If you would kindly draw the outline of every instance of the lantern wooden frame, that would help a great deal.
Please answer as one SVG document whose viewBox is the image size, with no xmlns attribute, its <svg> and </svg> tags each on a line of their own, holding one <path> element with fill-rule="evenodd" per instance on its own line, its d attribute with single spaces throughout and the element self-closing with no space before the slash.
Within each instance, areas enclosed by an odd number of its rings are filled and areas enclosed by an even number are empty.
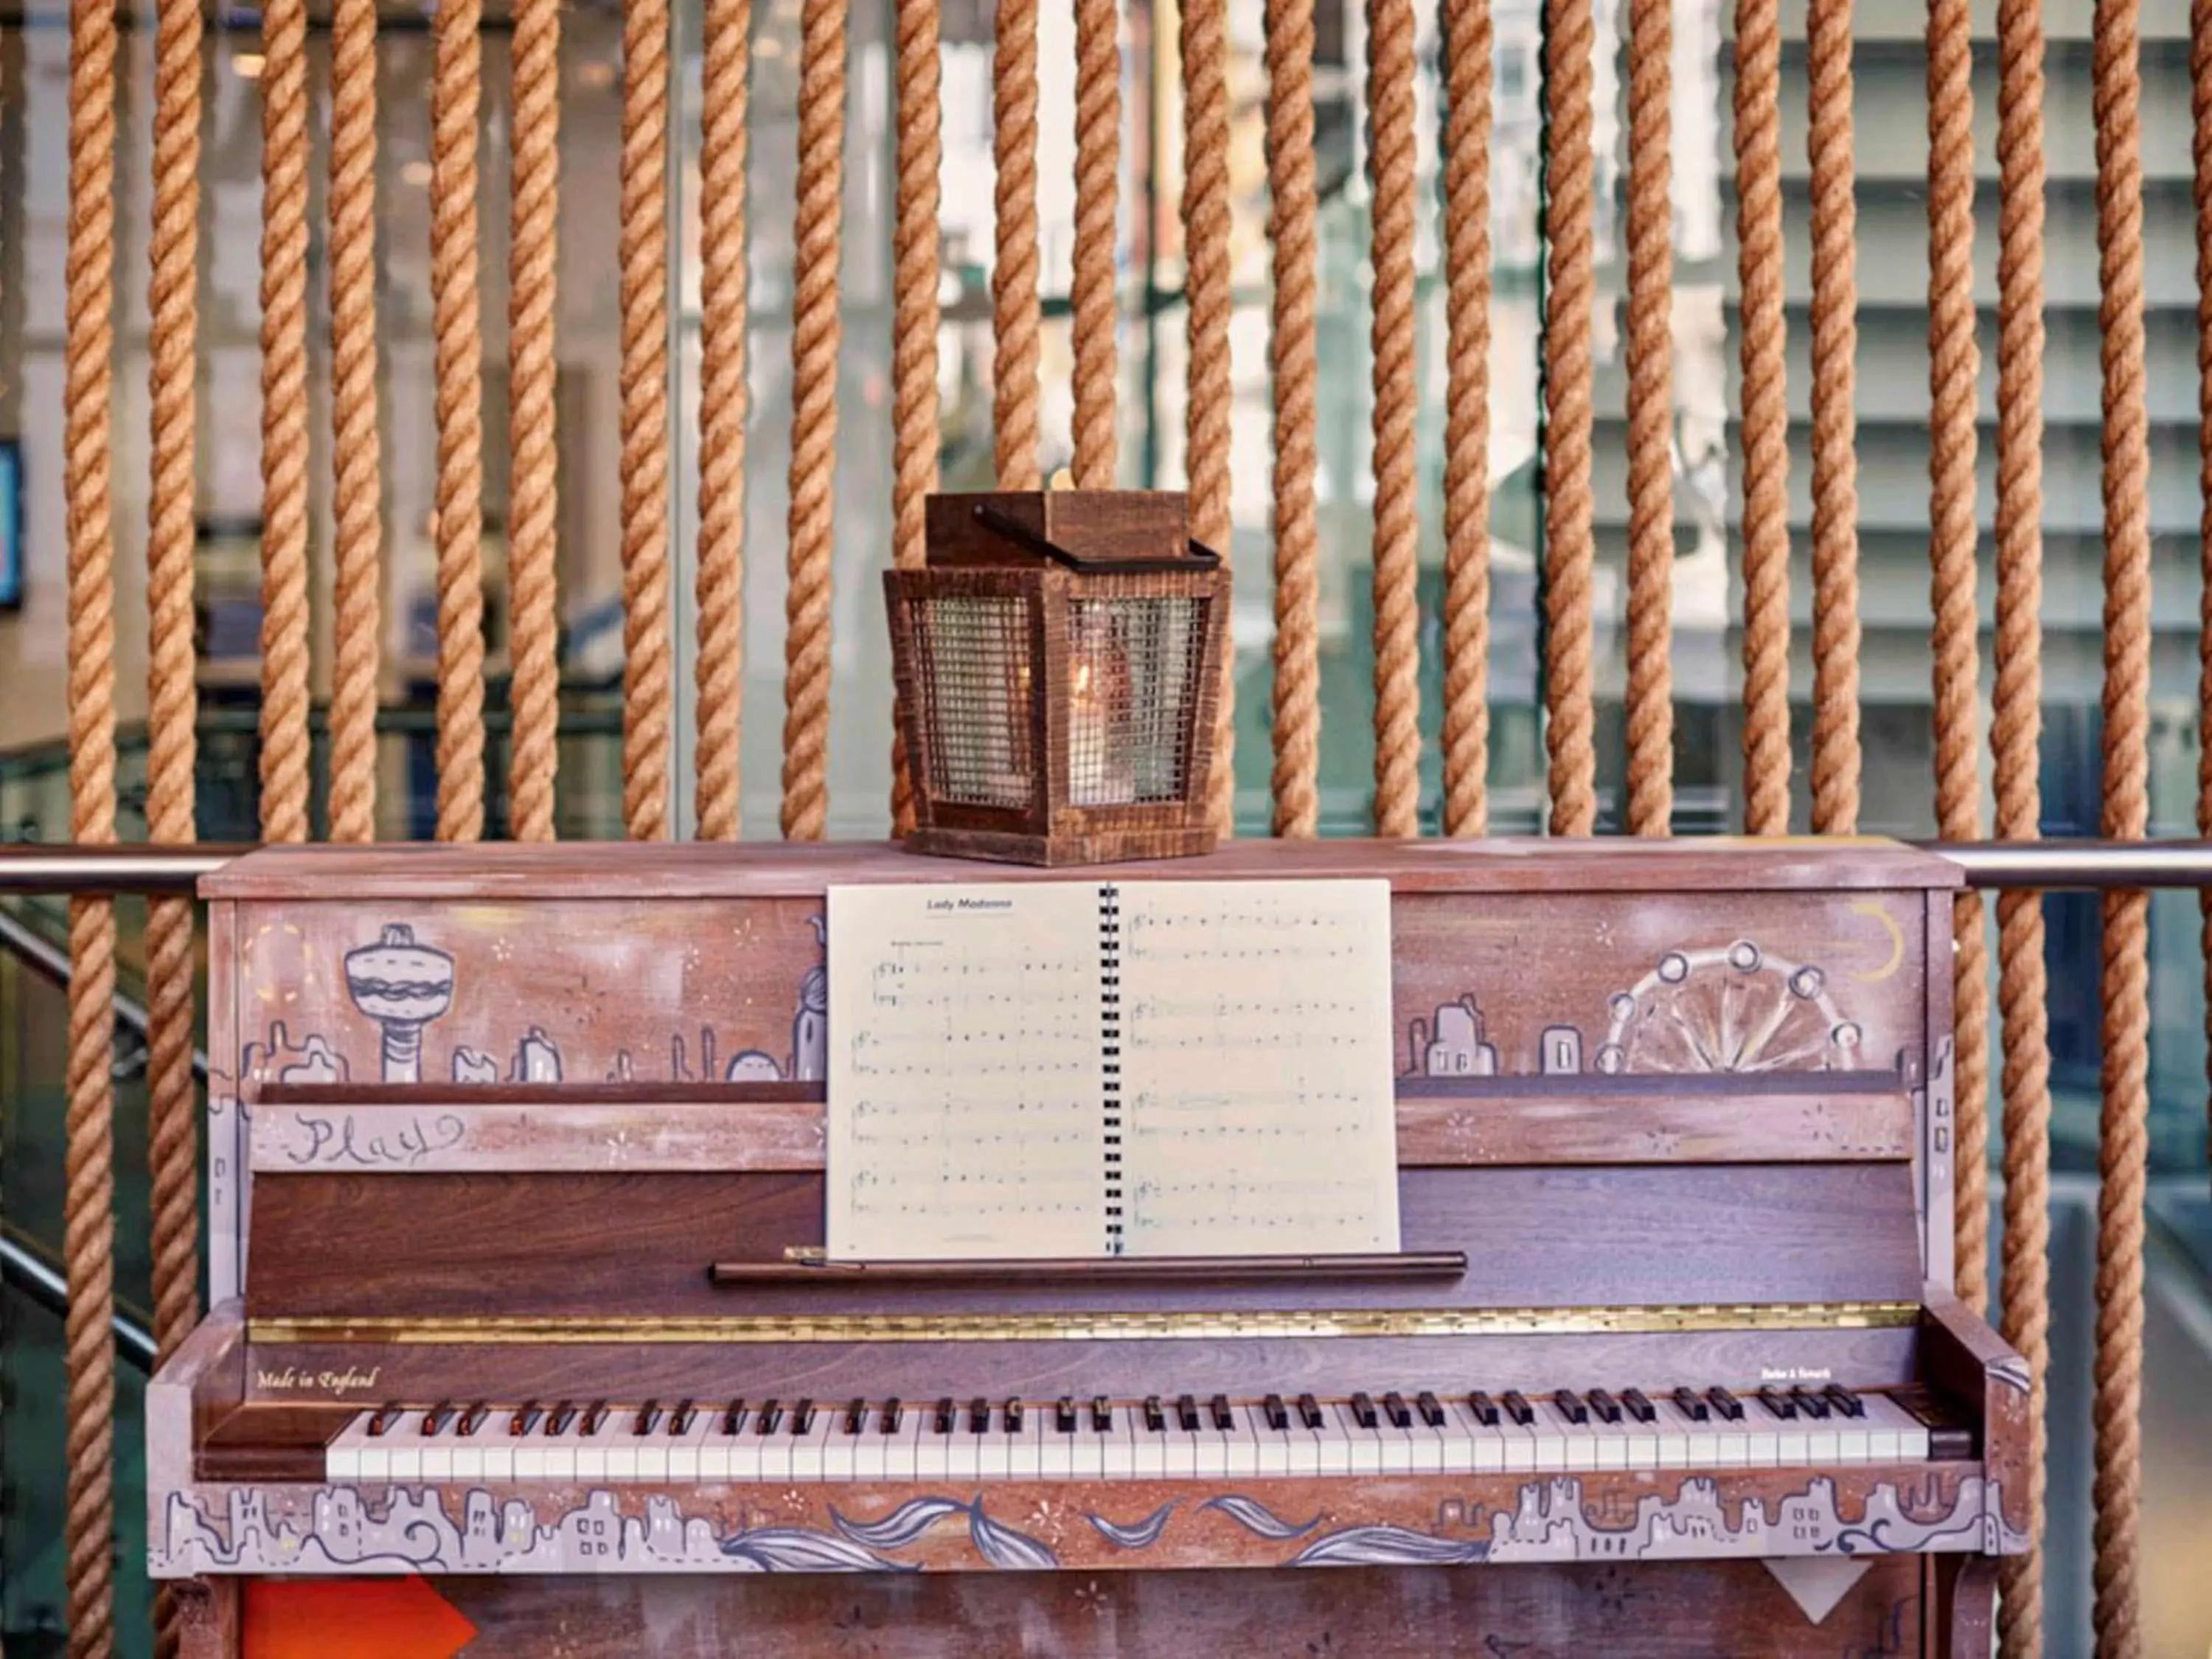
<svg viewBox="0 0 2212 1659">
<path fill-rule="evenodd" d="M 1186 498 L 1170 492 L 1060 491 L 932 495 L 927 505 L 927 567 L 884 573 L 896 690 L 916 817 L 908 845 L 918 852 L 1042 866 L 1069 866 L 1197 854 L 1214 846 L 1209 787 L 1230 588 L 1218 556 L 1188 540 Z M 1116 665 L 1133 680 L 1140 648 L 1158 696 L 1123 698 L 1107 714 L 1099 686 L 1083 691 L 1079 678 L 1096 664 Z M 1134 722 L 1150 726 L 1147 743 L 1125 757 L 1109 747 Z M 1102 629 L 1124 633 L 1120 648 L 1098 643 Z M 1141 647 L 1125 638 L 1132 623 L 1146 634 Z"/>
</svg>

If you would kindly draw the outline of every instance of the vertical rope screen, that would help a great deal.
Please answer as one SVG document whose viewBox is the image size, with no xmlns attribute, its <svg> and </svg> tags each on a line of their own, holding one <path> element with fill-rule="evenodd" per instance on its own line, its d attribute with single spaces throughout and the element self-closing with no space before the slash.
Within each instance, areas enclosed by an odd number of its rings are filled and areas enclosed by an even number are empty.
<svg viewBox="0 0 2212 1659">
<path fill-rule="evenodd" d="M 263 9 L 263 231 L 261 248 L 262 446 L 261 831 L 266 841 L 301 841 L 307 836 L 310 763 L 307 524 L 308 450 L 307 386 L 307 131 L 305 0 L 272 0 Z"/>
<path fill-rule="evenodd" d="M 1978 840 L 1982 832 L 1978 737 L 1979 679 L 1976 490 L 1978 351 L 1972 265 L 1974 163 L 1971 6 L 1966 0 L 1931 0 L 1928 18 L 1931 550 L 1936 822 L 1939 834 L 1951 841 Z M 1978 894 L 1960 894 L 1954 906 L 1954 981 L 1956 1283 L 1961 1299 L 1978 1309 L 1985 1304 L 1987 1272 L 1986 1097 L 1989 1012 L 1983 904 Z"/>
<path fill-rule="evenodd" d="M 827 826 L 826 763 L 830 682 L 831 583 L 839 343 L 838 292 L 845 90 L 846 26 L 843 0 L 805 0 L 802 9 L 794 288 L 793 307 L 793 404 L 781 831 L 791 839 L 819 839 Z"/>
<path fill-rule="evenodd" d="M 1545 708 L 1552 834 L 1581 836 L 1595 832 L 1596 817 L 1592 651 L 1594 544 L 1591 490 L 1594 160 L 1592 144 L 1592 67 L 1594 26 L 1591 0 L 1547 0 L 1544 70 L 1549 145 L 1547 168 L 1549 280 L 1543 331 L 1545 414 Z"/>
<path fill-rule="evenodd" d="M 375 0 L 337 0 L 332 9 L 330 108 L 329 263 L 335 602 L 330 755 L 329 833 L 333 842 L 369 842 L 375 832 L 376 716 L 379 697 L 382 495 L 376 319 L 377 22 Z"/>
<path fill-rule="evenodd" d="M 2105 633 L 2103 835 L 2137 840 L 2147 833 L 2151 617 L 2148 416 L 2144 357 L 2142 204 L 2137 0 L 2100 0 L 2094 9 L 2094 88 L 2102 366 Z M 2148 894 L 2121 890 L 2103 899 L 2103 999 L 2096 1358 L 2094 1376 L 2094 1621 L 2100 1659 L 2129 1659 L 2142 1651 L 2139 1586 L 2140 1456 L 2139 1416 L 2143 1332 L 2142 1261 L 2148 1112 Z"/>
<path fill-rule="evenodd" d="M 623 822 L 630 839 L 656 839 L 666 836 L 672 690 L 668 591 L 667 234 L 666 202 L 670 20 L 667 0 L 626 0 L 624 12 L 622 137 L 618 244 L 621 331 L 621 522 L 624 627 Z"/>
<path fill-rule="evenodd" d="M 1670 661 L 1674 547 L 1672 422 L 1672 203 L 1670 196 L 1672 0 L 1633 0 L 1630 8 L 1626 337 L 1630 515 L 1626 710 L 1627 829 L 1641 836 L 1667 835 L 1671 821 L 1674 726 Z"/>
<path fill-rule="evenodd" d="M 893 412 L 893 560 L 900 568 L 918 568 L 926 562 L 926 501 L 938 483 L 940 437 L 938 387 L 940 170 L 942 158 L 939 9 L 928 0 L 908 0 L 898 6 L 896 220 L 894 233 Z M 894 720 L 892 820 L 895 834 L 910 830 L 914 819 L 911 786 L 898 721 Z"/>
<path fill-rule="evenodd" d="M 114 228 L 116 17 L 112 0 L 72 0 L 70 16 L 69 220 L 65 262 L 64 472 L 68 546 L 68 709 L 72 840 L 104 844 L 115 840 L 114 588 L 110 494 Z M 69 1302 L 64 1335 L 67 1364 L 66 1598 L 71 1655 L 102 1659 L 114 1651 L 112 1561 L 113 1086 L 112 1072 L 116 929 L 112 900 L 82 896 L 71 898 L 64 1253 Z"/>
<path fill-rule="evenodd" d="M 1489 537 L 1488 533 L 1490 237 L 1489 147 L 1492 122 L 1492 32 L 1487 0 L 1442 0 L 1447 106 L 1443 166 L 1448 346 L 1444 495 L 1444 586 L 1443 832 L 1453 836 L 1481 836 L 1487 828 Z"/>
<path fill-rule="evenodd" d="M 701 301 L 699 539 L 696 577 L 697 625 L 696 767 L 698 834 L 704 839 L 732 840 L 739 835 L 743 636 L 748 283 L 745 210 L 751 0 L 704 0 L 702 105 L 700 149 Z"/>
<path fill-rule="evenodd" d="M 510 467 L 507 550 L 511 645 L 510 833 L 518 840 L 544 841 L 554 837 L 559 674 L 556 605 L 556 295 L 560 0 L 515 0 L 511 44 L 511 207 L 509 306 Z"/>
<path fill-rule="evenodd" d="M 1415 277 L 1415 114 L 1416 28 L 1413 0 L 1368 0 L 1368 96 L 1372 205 L 1372 306 L 1374 516 L 1372 549 L 1376 829 L 1386 836 L 1417 835 L 1419 787 L 1419 557 Z"/>
</svg>

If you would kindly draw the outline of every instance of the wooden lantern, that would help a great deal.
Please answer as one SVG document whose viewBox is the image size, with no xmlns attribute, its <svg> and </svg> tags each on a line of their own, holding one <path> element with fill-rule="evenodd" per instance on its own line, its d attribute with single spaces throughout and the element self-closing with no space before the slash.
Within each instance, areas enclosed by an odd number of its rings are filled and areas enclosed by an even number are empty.
<svg viewBox="0 0 2212 1659">
<path fill-rule="evenodd" d="M 917 821 L 908 845 L 919 851 L 1046 866 L 1194 854 L 1213 847 L 1207 792 L 1230 585 L 1217 555 L 1188 540 L 1186 497 L 1170 493 L 1060 490 L 932 496 L 927 503 L 926 568 L 885 573 L 895 678 Z"/>
</svg>

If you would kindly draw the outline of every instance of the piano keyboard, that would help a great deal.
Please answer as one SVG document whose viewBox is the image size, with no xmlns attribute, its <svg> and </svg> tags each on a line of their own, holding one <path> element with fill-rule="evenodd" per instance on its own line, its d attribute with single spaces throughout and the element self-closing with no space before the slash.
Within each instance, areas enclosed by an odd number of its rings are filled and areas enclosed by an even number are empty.
<svg viewBox="0 0 2212 1659">
<path fill-rule="evenodd" d="M 1945 1425 L 1921 1399 L 1828 1387 L 1760 1389 L 1738 1397 L 1726 1389 L 1519 1393 L 1316 1397 L 1009 1400 L 689 1401 L 628 1405 L 574 1401 L 386 1407 L 358 1413 L 325 1450 L 325 1478 L 334 1481 L 800 1481 L 1186 1479 L 1785 1467 L 1823 1463 L 1913 1462 L 1972 1455 L 1971 1435 Z"/>
</svg>

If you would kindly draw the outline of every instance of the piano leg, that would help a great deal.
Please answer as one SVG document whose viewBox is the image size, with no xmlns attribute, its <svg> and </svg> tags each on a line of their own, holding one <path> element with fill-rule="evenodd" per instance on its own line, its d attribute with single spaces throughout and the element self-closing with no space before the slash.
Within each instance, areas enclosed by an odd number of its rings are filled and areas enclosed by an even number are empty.
<svg viewBox="0 0 2212 1659">
<path fill-rule="evenodd" d="M 1988 1659 L 1994 1648 L 1994 1613 L 1998 1565 L 1996 1558 L 1974 1555 L 1937 1555 L 1925 1558 L 1930 1655 L 1936 1659 Z"/>
</svg>

